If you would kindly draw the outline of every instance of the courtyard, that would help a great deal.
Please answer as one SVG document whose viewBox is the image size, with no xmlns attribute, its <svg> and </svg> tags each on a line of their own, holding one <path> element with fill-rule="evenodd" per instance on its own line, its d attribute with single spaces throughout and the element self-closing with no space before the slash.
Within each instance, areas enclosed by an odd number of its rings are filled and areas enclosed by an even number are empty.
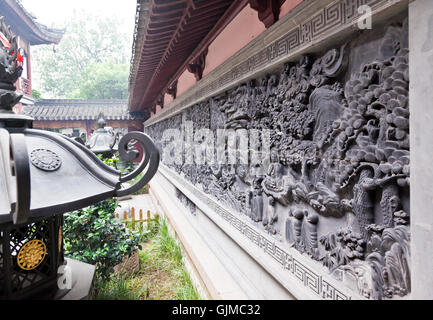
<svg viewBox="0 0 433 320">
<path fill-rule="evenodd" d="M 203 1 L 171 0 L 86 1 L 5 0 L 0 3 L 0 300 L 193 300 L 196 304 L 174 304 L 170 315 L 261 315 L 260 306 L 221 306 L 206 310 L 199 300 L 360 300 L 404 301 L 433 298 L 432 190 L 430 108 L 433 67 L 431 62 L 433 2 L 426 0 L 283 0 L 279 1 L 233 0 Z"/>
</svg>

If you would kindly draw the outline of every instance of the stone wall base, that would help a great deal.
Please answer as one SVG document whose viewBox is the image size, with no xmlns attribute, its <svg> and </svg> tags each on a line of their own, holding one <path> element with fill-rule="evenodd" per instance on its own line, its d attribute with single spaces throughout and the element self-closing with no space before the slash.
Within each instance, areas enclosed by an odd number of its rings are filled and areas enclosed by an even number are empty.
<svg viewBox="0 0 433 320">
<path fill-rule="evenodd" d="M 198 208 L 193 215 L 176 197 L 176 189 L 162 174 L 158 173 L 151 181 L 150 195 L 155 199 L 155 203 L 159 210 L 169 223 L 182 245 L 185 255 L 185 263 L 197 288 L 202 297 L 217 300 L 240 299 L 271 299 L 290 300 L 295 299 L 286 289 L 267 272 L 227 234 L 202 212 Z"/>
</svg>

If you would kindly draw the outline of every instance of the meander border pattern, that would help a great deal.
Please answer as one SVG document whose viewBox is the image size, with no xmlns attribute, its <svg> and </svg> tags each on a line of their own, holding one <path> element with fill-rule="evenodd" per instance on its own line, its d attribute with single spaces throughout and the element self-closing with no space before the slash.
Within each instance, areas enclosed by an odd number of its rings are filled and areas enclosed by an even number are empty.
<svg viewBox="0 0 433 320">
<path fill-rule="evenodd" d="M 306 47 L 321 38 L 327 38 L 323 34 L 327 32 L 331 33 L 344 26 L 349 26 L 354 23 L 359 17 L 357 10 L 361 5 L 370 5 L 374 11 L 381 11 L 387 8 L 390 4 L 394 4 L 407 2 L 407 0 L 337 0 L 321 8 L 307 20 L 301 23 L 267 46 L 235 66 L 231 67 L 220 76 L 215 79 L 209 81 L 205 78 L 199 82 L 190 90 L 175 100 L 169 105 L 151 118 L 144 122 L 144 126 L 147 127 L 170 117 L 178 113 L 203 99 L 207 99 L 220 92 L 221 88 L 228 88 L 237 84 L 241 81 L 246 80 L 245 75 L 258 72 L 265 70 L 275 62 L 291 56 L 295 50 Z M 206 78 L 212 78 L 211 73 Z M 227 61 L 221 67 L 223 67 Z"/>
<path fill-rule="evenodd" d="M 339 300 L 364 299 L 356 294 L 351 295 L 345 293 L 340 289 L 336 287 L 322 275 L 315 272 L 290 253 L 283 249 L 278 244 L 256 230 L 251 226 L 237 217 L 236 215 L 230 212 L 190 183 L 161 163 L 159 171 L 171 182 L 179 189 L 185 189 L 200 201 L 209 207 L 233 227 L 246 237 L 254 244 L 275 260 L 285 270 L 289 272 L 300 281 L 301 284 L 310 290 L 310 292 L 323 299 L 334 300 Z M 191 196 L 190 200 L 194 202 L 194 200 Z M 344 291 L 350 291 L 349 289 L 345 289 Z"/>
</svg>

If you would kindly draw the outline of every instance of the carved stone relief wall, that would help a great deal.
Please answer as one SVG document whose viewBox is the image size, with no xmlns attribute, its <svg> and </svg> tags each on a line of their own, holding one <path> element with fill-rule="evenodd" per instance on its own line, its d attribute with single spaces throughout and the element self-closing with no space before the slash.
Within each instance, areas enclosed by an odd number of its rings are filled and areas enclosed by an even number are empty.
<svg viewBox="0 0 433 320">
<path fill-rule="evenodd" d="M 176 196 L 178 199 L 182 204 L 182 205 L 190 211 L 192 215 L 196 215 L 196 207 L 194 203 L 178 189 L 176 187 Z"/>
<path fill-rule="evenodd" d="M 400 298 L 410 293 L 409 123 L 408 90 L 409 90 L 407 21 L 401 19 L 375 32 L 375 38 L 367 33 L 354 40 L 320 54 L 303 56 L 299 60 L 285 64 L 280 71 L 248 82 L 222 95 L 193 106 L 170 118 L 153 124 L 146 129 L 162 150 L 165 146 L 163 136 L 165 129 L 181 129 L 182 151 L 173 156 L 181 158 L 178 164 L 166 163 L 169 168 L 224 205 L 249 217 L 259 231 L 267 233 L 284 246 L 292 247 L 328 269 L 329 274 L 349 288 L 370 299 Z M 185 159 L 194 156 L 194 148 L 185 131 L 189 122 L 193 123 L 193 136 L 202 129 L 210 129 L 215 136 L 218 129 L 231 129 L 237 132 L 250 129 L 270 130 L 270 161 L 264 172 L 249 164 L 192 164 Z M 178 197 L 189 207 L 188 200 L 179 190 Z"/>
</svg>

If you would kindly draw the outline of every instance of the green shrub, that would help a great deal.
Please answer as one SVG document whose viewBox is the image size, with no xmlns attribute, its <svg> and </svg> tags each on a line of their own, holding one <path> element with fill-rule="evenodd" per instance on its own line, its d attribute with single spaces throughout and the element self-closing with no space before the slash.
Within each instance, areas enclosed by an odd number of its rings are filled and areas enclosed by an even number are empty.
<svg viewBox="0 0 433 320">
<path fill-rule="evenodd" d="M 103 158 L 102 155 L 97 155 L 98 158 L 102 160 L 105 164 L 114 168 L 120 171 L 124 174 L 127 174 L 131 172 L 135 169 L 135 166 L 133 162 L 126 161 L 121 161 L 119 158 L 119 154 L 117 153 L 110 158 Z"/>
<path fill-rule="evenodd" d="M 68 213 L 64 215 L 64 222 L 65 254 L 70 257 L 77 260 L 96 265 L 96 276 L 97 280 L 105 281 L 109 279 L 114 267 L 122 261 L 123 257 L 131 255 L 137 248 L 141 249 L 140 240 L 143 236 L 138 232 L 131 231 L 115 218 L 115 210 L 118 205 L 116 200 L 110 199 L 80 210 Z"/>
<path fill-rule="evenodd" d="M 166 220 L 155 218 L 146 224 L 148 241 L 143 249 L 139 251 L 140 267 L 140 272 L 126 276 L 114 274 L 108 282 L 105 282 L 100 285 L 96 299 L 111 300 L 151 300 L 155 299 L 169 300 L 173 299 L 182 300 L 196 300 L 201 298 L 194 287 L 189 274 L 185 268 L 182 257 L 182 251 L 179 243 L 170 235 Z"/>
<path fill-rule="evenodd" d="M 148 187 L 148 185 L 146 185 L 132 194 L 137 195 L 147 194 L 149 192 Z M 143 174 L 144 173 L 140 173 L 140 174 L 136 176 L 133 180 L 132 186 L 133 185 L 135 184 L 142 178 Z"/>
</svg>

